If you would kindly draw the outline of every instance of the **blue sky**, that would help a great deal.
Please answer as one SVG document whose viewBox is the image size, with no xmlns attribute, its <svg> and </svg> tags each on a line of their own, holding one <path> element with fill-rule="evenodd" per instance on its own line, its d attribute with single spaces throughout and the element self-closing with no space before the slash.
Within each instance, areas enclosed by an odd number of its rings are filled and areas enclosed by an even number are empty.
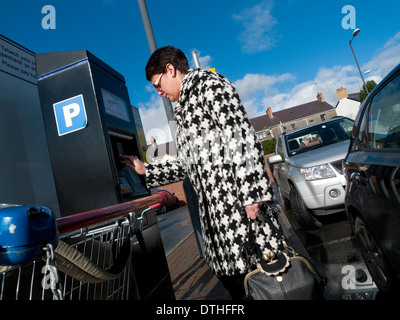
<svg viewBox="0 0 400 320">
<path fill-rule="evenodd" d="M 238 90 L 250 118 L 265 114 L 265 110 L 269 107 L 276 111 L 314 100 L 318 91 L 322 92 L 327 102 L 334 106 L 337 102 L 336 89 L 345 86 L 349 93 L 360 91 L 361 80 L 349 44 L 353 30 L 343 28 L 342 20 L 348 16 L 349 12 L 342 13 L 342 8 L 350 4 L 355 10 L 355 27 L 362 30 L 352 43 L 362 71 L 371 70 L 364 78 L 379 82 L 387 72 L 400 62 L 400 24 L 398 18 L 400 2 L 391 0 L 324 0 L 204 0 L 200 1 L 178 0 L 146 0 L 156 42 L 158 47 L 172 45 L 184 51 L 193 67 L 191 51 L 196 49 L 202 68 L 212 67 L 232 81 Z M 148 142 L 151 135 L 157 136 L 159 143 L 170 140 L 163 104 L 151 85 L 145 78 L 144 69 L 150 54 L 137 0 L 131 0 L 21 0 L 11 1 L 1 0 L 0 33 L 37 53 L 55 51 L 88 50 L 125 76 L 132 105 L 139 107 Z M 44 5 L 52 5 L 56 10 L 56 29 L 42 29 L 42 19 L 46 16 L 41 12 Z"/>
</svg>

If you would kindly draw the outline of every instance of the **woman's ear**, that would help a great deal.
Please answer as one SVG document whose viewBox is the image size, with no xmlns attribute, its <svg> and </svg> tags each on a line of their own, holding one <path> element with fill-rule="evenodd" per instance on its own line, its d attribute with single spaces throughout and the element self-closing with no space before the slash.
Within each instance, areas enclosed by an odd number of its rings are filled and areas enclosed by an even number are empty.
<svg viewBox="0 0 400 320">
<path fill-rule="evenodd" d="M 173 78 L 176 77 L 176 70 L 174 66 L 170 63 L 169 62 L 166 66 L 166 69 L 168 73 L 170 73 Z"/>
</svg>

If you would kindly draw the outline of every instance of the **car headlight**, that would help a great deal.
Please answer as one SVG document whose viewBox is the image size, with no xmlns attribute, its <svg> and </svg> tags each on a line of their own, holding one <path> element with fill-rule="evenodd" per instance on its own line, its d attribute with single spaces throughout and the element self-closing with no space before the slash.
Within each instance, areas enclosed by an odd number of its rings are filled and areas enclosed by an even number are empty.
<svg viewBox="0 0 400 320">
<path fill-rule="evenodd" d="M 305 180 L 309 181 L 323 179 L 334 177 L 335 177 L 335 174 L 331 168 L 326 164 L 325 164 L 323 165 L 322 165 L 306 168 L 301 169 L 300 171 L 303 175 L 305 179 Z"/>
</svg>

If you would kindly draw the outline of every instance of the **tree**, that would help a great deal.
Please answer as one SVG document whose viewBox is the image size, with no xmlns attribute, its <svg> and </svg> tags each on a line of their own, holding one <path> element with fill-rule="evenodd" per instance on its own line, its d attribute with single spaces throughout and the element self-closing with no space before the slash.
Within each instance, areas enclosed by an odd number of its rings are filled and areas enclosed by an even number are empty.
<svg viewBox="0 0 400 320">
<path fill-rule="evenodd" d="M 275 152 L 276 140 L 272 139 L 273 140 L 264 140 L 261 142 L 263 149 L 265 155 L 267 155 Z"/>
<path fill-rule="evenodd" d="M 369 93 L 374 89 L 377 84 L 376 83 L 374 80 L 371 80 L 367 81 L 366 85 Z M 360 102 L 362 103 L 365 99 L 367 96 L 367 95 L 364 84 L 363 87 L 359 94 Z"/>
</svg>

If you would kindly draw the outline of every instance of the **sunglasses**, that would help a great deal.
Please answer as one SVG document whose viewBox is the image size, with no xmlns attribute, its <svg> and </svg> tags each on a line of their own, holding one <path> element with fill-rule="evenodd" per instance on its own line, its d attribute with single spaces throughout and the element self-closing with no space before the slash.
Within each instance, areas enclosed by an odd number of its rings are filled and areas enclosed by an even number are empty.
<svg viewBox="0 0 400 320">
<path fill-rule="evenodd" d="M 153 83 L 154 88 L 158 91 L 162 90 L 161 89 L 161 87 L 160 82 L 163 75 L 163 73 L 161 73 L 158 79 L 155 83 Z"/>
</svg>

